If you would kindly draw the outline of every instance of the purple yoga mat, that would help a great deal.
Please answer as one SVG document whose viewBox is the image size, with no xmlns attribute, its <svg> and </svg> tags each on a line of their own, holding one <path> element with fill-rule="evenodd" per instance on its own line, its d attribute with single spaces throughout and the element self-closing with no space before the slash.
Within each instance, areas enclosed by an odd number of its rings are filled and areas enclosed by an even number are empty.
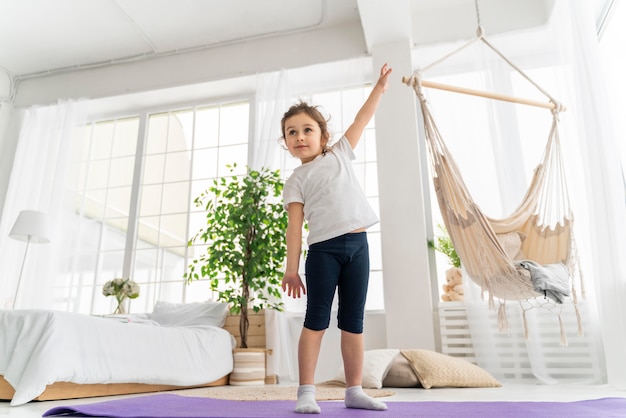
<svg viewBox="0 0 626 418">
<path fill-rule="evenodd" d="M 565 418 L 577 418 L 626 417 L 626 398 L 605 398 L 601 399 L 570 402 L 387 402 L 388 411 L 371 411 L 347 409 L 342 401 L 334 402 L 319 402 L 323 417 L 358 417 L 419 418 L 424 417 L 503 418 Z M 156 394 L 152 395 L 66 407 L 56 407 L 44 412 L 43 417 L 97 417 L 120 418 L 156 418 L 273 417 L 304 416 L 293 412 L 295 401 L 237 401 L 184 396 L 169 394 Z"/>
</svg>

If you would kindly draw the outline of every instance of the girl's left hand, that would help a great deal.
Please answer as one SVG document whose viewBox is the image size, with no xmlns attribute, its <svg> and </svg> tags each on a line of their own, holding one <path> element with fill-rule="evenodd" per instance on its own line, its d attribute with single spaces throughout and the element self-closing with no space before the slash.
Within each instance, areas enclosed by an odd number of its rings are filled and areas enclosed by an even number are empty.
<svg viewBox="0 0 626 418">
<path fill-rule="evenodd" d="M 286 292 L 288 296 L 295 298 L 300 298 L 302 294 L 306 294 L 306 288 L 303 283 L 298 273 L 289 274 L 287 273 L 283 276 L 282 285 L 282 289 Z"/>
<path fill-rule="evenodd" d="M 385 92 L 389 84 L 389 77 L 392 72 L 392 68 L 387 65 L 389 64 L 385 63 L 381 68 L 379 78 L 377 82 L 377 86 L 381 87 L 383 92 Z"/>
</svg>

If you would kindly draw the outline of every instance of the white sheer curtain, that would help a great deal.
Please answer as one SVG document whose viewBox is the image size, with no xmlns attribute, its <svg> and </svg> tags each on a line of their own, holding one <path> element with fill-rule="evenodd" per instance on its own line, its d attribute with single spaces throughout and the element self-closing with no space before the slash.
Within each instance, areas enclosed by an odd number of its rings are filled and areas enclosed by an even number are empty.
<svg viewBox="0 0 626 418">
<path fill-rule="evenodd" d="M 280 122 L 284 113 L 291 104 L 291 89 L 288 73 L 285 69 L 277 72 L 257 74 L 255 104 L 254 108 L 255 116 L 255 122 L 250 163 L 251 169 L 258 169 L 265 167 L 276 169 L 280 168 L 281 154 L 287 152 L 279 145 L 279 139 L 281 135 Z"/>
<path fill-rule="evenodd" d="M 626 362 L 618 352 L 626 343 L 626 331 L 621 320 L 626 317 L 623 301 L 626 296 L 626 266 L 621 252 L 626 246 L 626 209 L 624 205 L 624 191 L 617 151 L 609 117 L 608 101 L 599 60 L 592 5 L 583 0 L 558 0 L 545 27 L 490 36 L 488 27 L 484 28 L 490 42 L 548 92 L 568 107 L 561 115 L 561 137 L 571 202 L 575 218 L 575 232 L 586 285 L 586 299 L 580 302 L 585 334 L 578 337 L 576 325 L 567 325 L 576 316 L 571 305 L 562 307 L 569 345 L 585 344 L 589 349 L 590 363 L 596 369 L 581 377 L 562 376 L 550 369 L 551 354 L 545 347 L 550 337 L 539 332 L 539 322 L 547 320 L 539 308 L 526 312 L 530 332 L 529 339 L 524 340 L 521 322 L 515 323 L 522 314 L 516 303 L 507 304 L 511 328 L 508 334 L 499 334 L 494 324 L 497 318 L 474 284 L 467 281 L 465 303 L 478 364 L 502 378 L 506 378 L 506 371 L 501 366 L 506 345 L 523 345 L 534 378 L 543 383 L 572 382 L 625 384 L 626 380 Z M 467 119 L 447 119 L 453 127 L 443 127 L 447 116 L 434 115 L 445 138 L 457 136 L 464 143 L 453 145 L 459 152 L 454 153 L 477 203 L 489 216 L 507 215 L 519 202 L 528 182 L 524 177 L 529 167 L 520 167 L 519 162 L 526 157 L 534 165 L 540 159 L 527 153 L 538 145 L 521 138 L 519 132 L 537 130 L 539 142 L 547 140 L 548 127 L 542 119 L 523 123 L 497 103 L 490 103 L 485 114 L 469 107 L 456 109 L 467 114 Z M 465 73 L 470 81 L 481 70 L 483 87 L 469 84 L 465 86 L 525 97 L 526 93 L 519 93 L 519 81 L 510 82 L 510 67 L 483 46 L 474 50 L 474 60 L 450 60 L 438 74 L 444 79 L 452 74 Z M 489 120 L 485 135 L 493 141 L 483 152 L 472 149 L 479 146 L 470 139 L 477 128 L 472 118 Z M 432 99 L 433 108 L 452 114 L 461 98 L 448 96 L 444 99 Z M 433 47 L 422 54 L 422 65 L 427 65 L 455 48 L 448 46 L 439 48 Z M 497 180 L 495 189 L 485 182 L 484 166 L 492 160 L 494 165 L 487 181 Z M 559 334 L 558 319 L 554 318 L 554 333 Z M 567 356 L 567 347 L 559 352 Z"/>
<path fill-rule="evenodd" d="M 278 142 L 281 135 L 280 122 L 291 101 L 291 88 L 286 70 L 276 72 L 257 75 L 257 87 L 254 106 L 255 120 L 253 139 L 251 146 L 250 168 L 258 170 L 262 168 L 279 169 L 284 169 L 279 162 L 284 160 L 281 155 L 286 152 Z M 267 357 L 267 375 L 277 375 L 280 382 L 293 381 L 297 378 L 297 367 L 295 363 L 294 348 L 290 337 L 288 313 L 271 310 L 266 310 L 266 347 L 272 350 L 272 354 Z"/>
<path fill-rule="evenodd" d="M 7 237 L 20 211 L 28 209 L 41 211 L 49 215 L 51 243 L 31 245 L 23 272 L 21 287 L 15 308 L 48 308 L 52 306 L 54 294 L 52 290 L 57 276 L 58 266 L 63 257 L 67 239 L 71 234 L 68 230 L 66 220 L 71 217 L 73 201 L 69 200 L 65 188 L 65 181 L 73 146 L 72 142 L 77 132 L 77 126 L 84 124 L 86 120 L 86 102 L 82 100 L 60 100 L 57 104 L 46 106 L 35 106 L 25 110 L 21 116 L 21 127 L 0 224 L 0 306 L 7 308 L 12 306 L 26 244 Z"/>
<path fill-rule="evenodd" d="M 579 135 L 578 145 L 584 173 L 579 184 L 583 189 L 577 201 L 588 210 L 578 215 L 577 220 L 584 228 L 586 246 L 589 256 L 588 276 L 597 296 L 596 300 L 600 311 L 599 328 L 605 349 L 608 383 L 626 388 L 626 359 L 623 354 L 623 349 L 626 345 L 626 329 L 622 320 L 626 317 L 626 258 L 622 255 L 626 245 L 626 210 L 623 181 L 616 138 L 610 118 L 611 113 L 608 107 L 607 89 L 612 87 L 604 84 L 605 77 L 602 68 L 591 2 L 580 0 L 572 2 L 560 0 L 554 15 L 562 17 L 555 22 L 555 31 L 559 36 L 557 43 L 563 46 L 562 52 L 568 56 L 572 65 L 572 92 L 575 93 L 573 115 Z"/>
</svg>

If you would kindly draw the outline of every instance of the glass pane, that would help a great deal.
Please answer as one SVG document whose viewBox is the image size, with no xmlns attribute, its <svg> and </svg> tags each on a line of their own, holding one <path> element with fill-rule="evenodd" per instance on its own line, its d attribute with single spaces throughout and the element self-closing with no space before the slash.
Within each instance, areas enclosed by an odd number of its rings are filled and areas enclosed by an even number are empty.
<svg viewBox="0 0 626 418">
<path fill-rule="evenodd" d="M 179 257 L 184 257 L 187 243 L 187 223 L 188 215 L 186 212 L 182 214 L 170 215 L 165 215 L 161 217 L 159 246 L 163 248 L 167 247 L 167 251 Z"/>
<path fill-rule="evenodd" d="M 140 193 L 141 195 L 140 200 L 141 204 L 140 209 L 140 215 L 141 217 L 153 215 L 158 215 L 160 212 L 162 197 L 162 185 L 149 185 L 143 186 Z"/>
<path fill-rule="evenodd" d="M 149 155 L 144 158 L 144 163 L 143 178 L 142 180 L 144 184 L 156 184 L 162 182 L 165 168 L 165 154 L 157 154 L 155 155 Z"/>
<path fill-rule="evenodd" d="M 115 136 L 113 142 L 113 147 L 111 155 L 112 157 L 129 156 L 134 156 L 136 151 L 139 124 L 139 120 L 138 116 L 133 118 L 117 120 L 115 128 Z"/>
<path fill-rule="evenodd" d="M 206 254 L 208 246 L 206 245 L 193 245 L 187 248 L 187 256 L 190 263 L 194 260 L 199 258 L 201 255 Z M 192 234 L 191 239 L 194 235 Z"/>
<path fill-rule="evenodd" d="M 366 129 L 363 137 L 358 148 L 361 147 L 365 150 L 364 160 L 368 162 L 377 162 L 376 143 L 376 135 L 375 130 L 371 129 Z"/>
<path fill-rule="evenodd" d="M 101 286 L 105 284 L 106 281 L 116 278 L 121 278 L 122 276 L 124 253 L 123 251 L 103 251 L 100 256 L 100 268 L 97 275 L 97 284 Z M 109 249 L 110 248 L 124 248 L 124 243 L 119 243 L 120 234 L 116 234 L 116 231 L 107 229 L 105 234 Z"/>
<path fill-rule="evenodd" d="M 158 249 L 153 248 L 142 249 L 136 251 L 135 267 L 134 269 L 133 278 L 136 282 L 149 283 L 157 279 L 157 272 L 155 268 L 158 264 Z"/>
<path fill-rule="evenodd" d="M 164 182 L 171 182 L 187 180 L 190 174 L 190 154 L 187 150 L 182 152 L 171 152 L 166 154 Z"/>
<path fill-rule="evenodd" d="M 193 155 L 193 179 L 212 178 L 217 177 L 218 148 L 212 148 L 210 149 L 196 150 Z"/>
<path fill-rule="evenodd" d="M 202 229 L 206 227 L 206 213 L 203 209 L 203 211 L 196 212 L 191 212 L 189 215 L 189 233 L 188 240 L 194 236 Z"/>
<path fill-rule="evenodd" d="M 108 160 L 101 160 L 97 161 L 93 161 L 89 166 L 86 188 L 87 190 L 105 188 L 108 184 L 108 177 L 109 173 L 110 161 Z"/>
<path fill-rule="evenodd" d="M 87 163 L 83 162 L 74 162 L 69 165 L 67 178 L 66 181 L 66 186 L 69 190 L 77 192 L 81 191 L 84 185 L 84 181 L 86 176 L 87 168 Z"/>
<path fill-rule="evenodd" d="M 368 232 L 367 236 L 370 253 L 370 269 L 373 271 L 378 270 L 382 270 L 382 250 L 381 237 L 380 232 Z"/>
<path fill-rule="evenodd" d="M 107 121 L 105 122 L 100 122 L 95 124 L 91 146 L 91 160 L 97 160 L 110 157 L 111 153 L 115 127 L 115 121 Z"/>
<path fill-rule="evenodd" d="M 128 221 L 127 219 L 116 218 L 116 219 L 106 220 L 106 226 L 103 230 L 102 241 L 100 249 L 104 251 L 124 249 L 126 245 L 126 232 Z M 121 275 L 122 265 L 120 262 L 119 269 Z"/>
<path fill-rule="evenodd" d="M 354 89 L 344 90 L 341 95 L 342 97 L 342 113 L 335 113 L 342 116 L 342 131 L 345 131 L 352 123 L 362 105 L 365 100 L 363 88 L 359 87 Z"/>
<path fill-rule="evenodd" d="M 367 298 L 365 308 L 367 310 L 384 310 L 384 292 L 383 279 L 382 272 L 378 271 L 372 271 L 370 275 Z"/>
<path fill-rule="evenodd" d="M 91 312 L 91 303 L 94 289 L 93 286 L 84 286 L 79 285 L 73 286 L 67 291 L 68 296 L 67 301 L 68 304 L 66 309 L 76 309 L 80 312 Z M 96 292 L 96 301 L 104 304 L 107 302 L 106 297 Z M 101 310 L 100 313 L 109 313 L 113 311 Z"/>
<path fill-rule="evenodd" d="M 353 163 L 353 170 L 356 177 L 362 189 L 364 189 L 365 175 L 365 169 L 364 164 L 359 162 L 360 163 Z"/>
<path fill-rule="evenodd" d="M 100 219 L 104 217 L 105 201 L 107 193 L 107 189 L 102 189 L 96 190 L 87 191 L 77 203 L 77 211 L 89 218 L 96 219 Z M 76 196 L 80 198 L 80 195 Z"/>
<path fill-rule="evenodd" d="M 105 216 L 107 218 L 115 218 L 122 217 L 127 220 L 130 209 L 131 191 L 131 186 L 123 187 L 111 189 L 108 191 L 106 208 L 107 208 Z"/>
<path fill-rule="evenodd" d="M 111 160 L 110 169 L 109 187 L 115 187 L 131 185 L 133 181 L 133 177 L 135 160 L 134 155 L 129 157 L 119 158 Z"/>
<path fill-rule="evenodd" d="M 148 128 L 146 150 L 147 155 L 159 153 L 164 153 L 166 150 L 167 139 L 169 120 L 169 113 L 162 113 L 160 114 L 154 114 L 149 116 L 148 121 Z"/>
<path fill-rule="evenodd" d="M 178 303 L 182 301 L 183 295 L 186 289 L 185 290 L 186 285 L 182 279 L 177 282 L 161 282 L 159 289 L 158 300 L 171 301 Z"/>
<path fill-rule="evenodd" d="M 328 121 L 328 127 L 330 132 L 332 133 L 331 140 L 338 140 L 343 133 L 344 128 L 342 123 L 341 100 L 341 91 L 332 91 L 313 95 L 310 104 L 318 106 L 322 114 Z"/>
<path fill-rule="evenodd" d="M 80 233 L 77 240 L 78 241 L 76 247 L 80 249 L 79 259 L 83 262 L 81 257 L 84 257 L 82 252 L 91 252 L 95 253 L 100 249 L 102 232 L 104 228 L 102 222 L 82 217 L 79 222 L 80 224 Z"/>
<path fill-rule="evenodd" d="M 196 114 L 195 138 L 194 149 L 199 149 L 218 146 L 219 122 L 219 107 L 210 107 L 208 108 L 203 108 L 198 110 Z"/>
<path fill-rule="evenodd" d="M 243 104 L 238 104 L 222 106 L 220 109 L 220 137 L 219 142 L 221 146 L 240 144 L 248 142 L 249 132 L 249 106 L 248 102 Z"/>
<path fill-rule="evenodd" d="M 378 196 L 378 185 L 377 164 L 374 162 L 364 164 L 365 172 L 364 191 L 366 196 Z"/>
<path fill-rule="evenodd" d="M 84 161 L 88 160 L 89 146 L 93 132 L 93 125 L 89 124 L 83 126 L 77 127 L 76 136 L 77 140 L 72 142 L 73 151 L 71 157 L 73 162 Z"/>
<path fill-rule="evenodd" d="M 161 216 L 144 216 L 139 219 L 138 234 L 138 238 L 136 243 L 137 249 L 142 249 L 153 248 L 158 239 L 158 233 L 160 224 Z"/>
<path fill-rule="evenodd" d="M 219 160 L 220 164 L 218 167 L 218 176 L 242 175 L 246 173 L 247 157 L 248 147 L 246 143 L 245 145 L 224 147 L 219 148 Z M 238 165 L 232 173 L 230 170 L 226 165 L 233 165 L 234 162 Z"/>
<path fill-rule="evenodd" d="M 356 157 L 354 161 L 357 162 L 361 162 L 365 161 L 365 148 L 363 144 L 363 138 L 357 145 L 354 149 L 353 151 Z"/>
<path fill-rule="evenodd" d="M 371 207 L 376 214 L 379 219 L 380 219 L 380 214 L 379 197 L 377 196 L 375 197 L 368 197 L 367 199 Z M 368 232 L 373 232 L 380 231 L 380 222 L 368 228 Z"/>
<path fill-rule="evenodd" d="M 189 209 L 189 182 L 178 182 L 176 183 L 171 183 L 163 185 L 163 192 L 161 212 L 162 214 L 171 213 L 187 213 Z"/>
<path fill-rule="evenodd" d="M 171 115 L 169 129 L 169 134 L 167 140 L 167 151 L 170 152 L 188 150 L 192 149 L 193 128 L 194 120 L 193 122 L 194 114 L 192 110 L 177 111 Z"/>
<path fill-rule="evenodd" d="M 204 280 L 194 280 L 186 285 L 185 293 L 186 293 L 185 301 L 188 303 L 197 302 L 203 302 L 209 300 L 216 300 L 218 295 L 214 295 L 210 288 L 208 281 Z"/>
<path fill-rule="evenodd" d="M 195 211 L 204 208 L 199 208 L 195 205 L 194 200 L 199 197 L 203 193 L 211 193 L 207 190 L 213 185 L 213 179 L 205 179 L 207 180 L 192 181 L 192 189 L 190 199 L 190 210 Z"/>
</svg>

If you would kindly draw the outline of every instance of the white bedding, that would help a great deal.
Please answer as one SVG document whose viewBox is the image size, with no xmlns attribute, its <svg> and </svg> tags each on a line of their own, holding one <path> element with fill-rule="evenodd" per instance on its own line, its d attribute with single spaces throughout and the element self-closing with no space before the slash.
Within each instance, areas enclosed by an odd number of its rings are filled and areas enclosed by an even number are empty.
<svg viewBox="0 0 626 418">
<path fill-rule="evenodd" d="M 110 318 L 56 311 L 28 310 L 0 311 L 0 374 L 16 390 L 10 405 L 19 405 L 29 402 L 41 394 L 48 384 L 56 382 L 71 382 L 81 384 L 120 383 L 138 383 L 188 386 L 209 383 L 230 373 L 233 368 L 232 350 L 234 346 L 234 339 L 227 331 L 216 326 L 162 326 L 148 319 L 123 321 L 118 318 Z"/>
</svg>

